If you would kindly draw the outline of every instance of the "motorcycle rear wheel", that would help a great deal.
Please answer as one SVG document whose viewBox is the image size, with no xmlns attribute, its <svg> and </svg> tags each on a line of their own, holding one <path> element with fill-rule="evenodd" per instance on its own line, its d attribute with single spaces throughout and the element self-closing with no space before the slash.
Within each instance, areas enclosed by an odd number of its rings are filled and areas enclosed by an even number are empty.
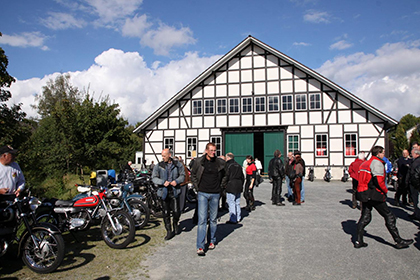
<svg viewBox="0 0 420 280">
<path fill-rule="evenodd" d="M 22 242 L 23 246 L 22 259 L 26 266 L 36 273 L 46 274 L 55 271 L 61 263 L 64 257 L 65 251 L 65 244 L 62 236 L 59 232 L 54 234 L 45 229 L 36 229 L 32 231 L 32 235 L 28 235 L 26 239 Z M 40 249 L 35 245 L 33 239 L 37 241 L 40 246 Z"/>
<path fill-rule="evenodd" d="M 116 231 L 112 226 L 108 216 L 105 216 L 101 224 L 101 231 L 102 237 L 106 244 L 110 247 L 116 249 L 122 249 L 126 247 L 133 241 L 135 234 L 135 222 L 129 213 L 125 211 L 120 210 L 114 212 L 110 214 L 113 221 L 117 228 Z"/>
<path fill-rule="evenodd" d="M 132 199 L 128 202 L 134 213 L 133 214 L 133 218 L 135 222 L 137 228 L 140 229 L 144 227 L 148 224 L 150 217 L 150 213 L 149 209 L 146 204 L 142 201 L 138 199 Z"/>
</svg>

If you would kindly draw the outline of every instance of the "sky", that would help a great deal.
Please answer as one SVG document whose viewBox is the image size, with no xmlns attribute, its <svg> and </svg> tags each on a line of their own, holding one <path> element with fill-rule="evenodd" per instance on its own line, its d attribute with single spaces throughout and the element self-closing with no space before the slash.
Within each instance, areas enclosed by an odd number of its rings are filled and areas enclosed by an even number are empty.
<svg viewBox="0 0 420 280">
<path fill-rule="evenodd" d="M 396 120 L 408 113 L 420 116 L 420 0 L 339 0 L 208 0 L 46 0 L 42 1 L 18 0 L 13 1 L 2 1 L 0 5 L 0 44 L 9 59 L 8 73 L 17 79 L 11 87 L 12 98 L 9 103 L 22 103 L 22 109 L 30 117 L 38 117 L 32 106 L 47 82 L 61 74 L 69 74 L 71 83 L 83 92 L 89 92 L 96 100 L 108 96 L 112 103 L 118 103 L 122 116 L 134 125 L 146 118 L 217 60 L 250 35 L 316 71 Z"/>
</svg>

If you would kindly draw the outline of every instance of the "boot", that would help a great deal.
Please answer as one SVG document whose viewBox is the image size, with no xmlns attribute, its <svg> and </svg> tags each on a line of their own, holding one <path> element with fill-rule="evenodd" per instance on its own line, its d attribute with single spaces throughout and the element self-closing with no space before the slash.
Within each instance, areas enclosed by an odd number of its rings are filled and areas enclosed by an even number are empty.
<svg viewBox="0 0 420 280">
<path fill-rule="evenodd" d="M 386 221 L 386 225 L 391 235 L 396 243 L 395 247 L 398 249 L 406 248 L 407 247 L 411 244 L 413 243 L 413 239 L 402 239 L 399 234 L 399 232 L 396 226 L 396 219 L 395 217 L 391 212 L 388 216 Z"/>
<path fill-rule="evenodd" d="M 167 232 L 167 234 L 164 239 L 167 240 L 168 240 L 172 239 L 175 235 L 176 234 L 172 231 L 171 226 L 170 219 L 169 217 L 165 218 L 167 217 L 164 218 L 165 228 Z"/>
<path fill-rule="evenodd" d="M 178 220 L 174 219 L 173 222 L 173 227 L 175 236 L 176 235 L 180 234 L 181 230 L 180 231 Z"/>
<path fill-rule="evenodd" d="M 364 231 L 365 226 L 370 222 L 367 221 L 370 221 L 369 216 L 362 216 L 357 225 L 357 239 L 354 244 L 354 248 L 361 248 L 366 247 L 369 245 L 363 241 Z"/>
</svg>

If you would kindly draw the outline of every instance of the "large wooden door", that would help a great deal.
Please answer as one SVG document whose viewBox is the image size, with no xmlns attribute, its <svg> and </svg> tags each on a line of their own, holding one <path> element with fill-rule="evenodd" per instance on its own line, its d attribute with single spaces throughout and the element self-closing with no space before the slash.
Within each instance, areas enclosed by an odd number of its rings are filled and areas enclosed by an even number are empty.
<svg viewBox="0 0 420 280">
<path fill-rule="evenodd" d="M 282 155 L 284 155 L 284 132 L 265 132 L 264 135 L 264 172 L 268 172 L 268 168 L 269 162 L 273 157 L 274 151 L 277 149 L 281 151 Z"/>
<path fill-rule="evenodd" d="M 234 154 L 235 158 L 235 161 L 242 165 L 247 155 L 253 155 L 254 149 L 254 137 L 253 133 L 225 133 L 225 154 L 230 152 Z"/>
</svg>

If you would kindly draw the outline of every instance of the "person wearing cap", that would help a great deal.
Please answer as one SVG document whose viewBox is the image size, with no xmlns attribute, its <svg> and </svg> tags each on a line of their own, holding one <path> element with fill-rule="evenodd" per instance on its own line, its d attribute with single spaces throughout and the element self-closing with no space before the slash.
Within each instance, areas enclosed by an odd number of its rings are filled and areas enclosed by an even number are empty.
<svg viewBox="0 0 420 280">
<path fill-rule="evenodd" d="M 303 172 L 301 178 L 300 189 L 301 201 L 302 203 L 305 202 L 305 194 L 304 181 L 306 174 L 306 167 L 304 159 L 301 156 L 301 152 L 297 150 L 293 152 L 295 157 L 298 155 L 299 155 L 301 162 L 301 164 L 303 168 Z"/>
<path fill-rule="evenodd" d="M 0 194 L 16 194 L 16 196 L 19 196 L 20 192 L 24 189 L 25 185 L 25 179 L 22 171 L 19 165 L 14 160 L 18 151 L 14 149 L 10 146 L 2 146 L 0 149 Z"/>
</svg>

